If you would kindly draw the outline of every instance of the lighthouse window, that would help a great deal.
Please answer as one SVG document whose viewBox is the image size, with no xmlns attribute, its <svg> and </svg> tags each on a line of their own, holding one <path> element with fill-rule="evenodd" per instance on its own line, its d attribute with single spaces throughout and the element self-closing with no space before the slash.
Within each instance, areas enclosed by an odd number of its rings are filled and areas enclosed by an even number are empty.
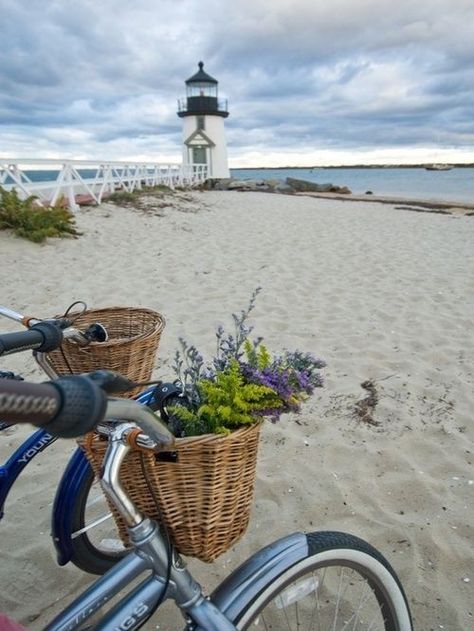
<svg viewBox="0 0 474 631">
<path fill-rule="evenodd" d="M 187 96 L 190 97 L 217 97 L 217 86 L 213 84 L 205 83 L 198 83 L 187 86 Z"/>
<path fill-rule="evenodd" d="M 203 116 L 197 116 L 197 129 L 200 130 L 204 130 L 205 128 L 205 117 Z"/>
</svg>

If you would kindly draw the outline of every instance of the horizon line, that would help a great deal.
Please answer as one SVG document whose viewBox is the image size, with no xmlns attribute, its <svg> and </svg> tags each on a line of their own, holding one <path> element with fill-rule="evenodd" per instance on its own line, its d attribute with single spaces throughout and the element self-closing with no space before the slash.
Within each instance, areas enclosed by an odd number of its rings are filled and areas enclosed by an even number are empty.
<svg viewBox="0 0 474 631">
<path fill-rule="evenodd" d="M 474 162 L 438 162 L 428 161 L 430 162 L 410 163 L 383 163 L 379 164 L 375 163 L 358 163 L 334 165 L 304 165 L 268 166 L 233 166 L 229 167 L 230 170 L 234 169 L 241 170 L 270 170 L 299 169 L 309 169 L 342 168 L 423 168 L 435 164 L 446 164 L 453 167 L 474 167 Z"/>
</svg>

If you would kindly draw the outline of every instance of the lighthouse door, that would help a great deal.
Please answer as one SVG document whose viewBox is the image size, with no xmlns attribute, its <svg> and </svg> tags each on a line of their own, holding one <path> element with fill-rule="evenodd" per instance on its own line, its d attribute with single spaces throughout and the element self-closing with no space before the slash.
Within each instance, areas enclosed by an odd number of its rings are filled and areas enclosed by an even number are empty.
<svg viewBox="0 0 474 631">
<path fill-rule="evenodd" d="M 207 160 L 206 159 L 206 148 L 204 147 L 198 146 L 200 147 L 194 147 L 192 148 L 193 156 L 193 163 L 198 164 L 206 164 Z"/>
</svg>

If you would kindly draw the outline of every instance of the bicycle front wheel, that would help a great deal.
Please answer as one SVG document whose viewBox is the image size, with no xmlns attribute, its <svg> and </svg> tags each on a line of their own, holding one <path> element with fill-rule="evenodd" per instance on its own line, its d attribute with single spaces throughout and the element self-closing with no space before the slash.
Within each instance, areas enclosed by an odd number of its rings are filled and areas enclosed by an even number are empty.
<svg viewBox="0 0 474 631">
<path fill-rule="evenodd" d="M 272 577 L 259 593 L 253 596 L 251 602 L 246 603 L 233 620 L 238 630 L 257 628 L 266 630 L 331 631 L 354 630 L 363 631 L 411 631 L 412 627 L 410 612 L 403 589 L 394 571 L 384 557 L 374 548 L 359 538 L 340 532 L 321 532 L 307 535 L 308 555 L 290 566 L 277 577 Z"/>
<path fill-rule="evenodd" d="M 91 467 L 88 471 L 78 491 L 72 518 L 72 524 L 71 543 L 73 551 L 71 561 L 79 568 L 84 571 L 95 574 L 103 574 L 124 557 L 127 551 L 120 537 L 113 517 L 99 482 L 95 477 Z"/>
</svg>

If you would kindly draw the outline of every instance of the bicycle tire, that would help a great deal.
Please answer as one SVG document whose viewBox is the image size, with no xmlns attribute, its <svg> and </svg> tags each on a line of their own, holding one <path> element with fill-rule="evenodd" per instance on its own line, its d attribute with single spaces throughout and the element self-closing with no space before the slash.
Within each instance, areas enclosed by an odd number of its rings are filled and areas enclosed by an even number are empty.
<svg viewBox="0 0 474 631">
<path fill-rule="evenodd" d="M 266 630 L 287 629 L 309 629 L 331 631 L 346 629 L 365 629 L 389 631 L 412 631 L 411 616 L 405 593 L 395 572 L 388 562 L 375 548 L 358 537 L 338 532 L 318 532 L 307 534 L 308 552 L 305 558 L 288 562 L 288 567 L 277 577 L 272 576 L 258 593 L 253 595 L 232 618 L 238 630 L 257 628 Z M 351 594 L 357 594 L 358 603 L 352 607 L 349 601 Z M 345 572 L 347 576 L 344 591 L 340 591 Z M 295 623 L 291 624 L 290 616 L 295 616 Z M 339 613 L 342 618 L 338 624 Z M 362 584 L 364 589 L 359 593 Z"/>
<path fill-rule="evenodd" d="M 80 569 L 89 573 L 101 575 L 106 572 L 125 556 L 128 551 L 122 543 L 99 483 L 95 477 L 93 471 L 90 467 L 82 482 L 77 494 L 71 521 L 71 539 L 72 553 L 71 562 Z M 94 511 L 93 515 L 89 514 L 92 506 Z M 96 526 L 92 525 L 97 522 Z"/>
</svg>

